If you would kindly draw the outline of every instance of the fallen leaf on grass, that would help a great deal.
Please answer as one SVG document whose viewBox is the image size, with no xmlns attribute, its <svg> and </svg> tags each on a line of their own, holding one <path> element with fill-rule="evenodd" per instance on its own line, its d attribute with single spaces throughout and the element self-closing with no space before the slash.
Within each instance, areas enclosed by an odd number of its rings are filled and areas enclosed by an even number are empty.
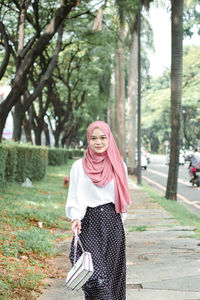
<svg viewBox="0 0 200 300">
<path fill-rule="evenodd" d="M 43 190 L 39 190 L 38 192 L 44 194 L 48 194 L 48 192 Z"/>
</svg>

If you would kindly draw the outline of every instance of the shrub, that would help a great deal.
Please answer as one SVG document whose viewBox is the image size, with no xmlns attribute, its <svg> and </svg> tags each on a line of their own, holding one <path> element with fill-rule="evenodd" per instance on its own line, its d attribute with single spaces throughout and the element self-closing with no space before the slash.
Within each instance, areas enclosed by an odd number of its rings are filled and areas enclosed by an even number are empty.
<svg viewBox="0 0 200 300">
<path fill-rule="evenodd" d="M 27 177 L 32 180 L 38 180 L 42 179 L 45 175 L 46 171 L 46 167 L 48 162 L 48 149 L 44 147 L 34 146 L 29 146 L 20 145 L 17 149 L 17 157 L 16 180 L 19 181 L 23 182 L 26 178 Z"/>
<path fill-rule="evenodd" d="M 27 177 L 31 179 L 32 180 L 38 180 L 43 179 L 46 173 L 46 169 L 48 162 L 48 149 L 44 147 L 41 147 L 35 146 L 33 147 L 28 147 L 27 152 L 28 150 L 28 165 L 27 170 L 28 172 Z"/>
<path fill-rule="evenodd" d="M 48 161 L 49 165 L 56 166 L 60 165 L 64 165 L 67 161 L 69 154 L 68 156 L 68 151 L 67 149 L 59 148 L 50 148 L 48 151 Z"/>
<path fill-rule="evenodd" d="M 73 150 L 67 149 L 67 155 L 69 159 L 72 159 L 73 158 L 72 151 Z"/>
<path fill-rule="evenodd" d="M 83 157 L 84 153 L 84 151 L 79 149 L 73 149 L 71 150 L 72 154 L 72 157 Z"/>
<path fill-rule="evenodd" d="M 17 156 L 16 173 L 16 181 L 23 182 L 27 176 L 27 160 L 28 162 L 27 152 L 25 147 L 18 147 L 17 152 Z"/>
<path fill-rule="evenodd" d="M 10 182 L 14 182 L 15 180 L 16 175 L 17 159 L 17 144 L 11 143 L 13 144 L 8 144 L 7 147 L 8 153 L 6 161 L 5 177 L 6 181 Z"/>
<path fill-rule="evenodd" d="M 5 181 L 5 177 L 6 161 L 8 153 L 8 150 L 6 146 L 1 144 L 0 147 L 0 163 L 1 161 L 0 166 L 0 183 L 2 183 Z"/>
</svg>

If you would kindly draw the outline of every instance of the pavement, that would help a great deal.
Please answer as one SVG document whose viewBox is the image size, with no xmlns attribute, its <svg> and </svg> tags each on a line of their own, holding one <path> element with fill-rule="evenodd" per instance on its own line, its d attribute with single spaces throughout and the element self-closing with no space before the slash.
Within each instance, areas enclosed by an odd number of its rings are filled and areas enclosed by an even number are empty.
<svg viewBox="0 0 200 300">
<path fill-rule="evenodd" d="M 156 203 L 151 200 L 149 196 L 129 178 L 129 186 L 132 198 L 132 203 L 128 210 L 128 218 L 126 221 L 127 277 L 127 300 L 200 300 L 200 241 L 194 238 L 195 227 L 181 226 L 179 222 L 168 212 Z M 76 292 L 67 290 L 64 286 L 65 278 L 50 278 L 48 282 L 47 288 L 43 290 L 43 294 L 38 297 L 38 300 L 85 300 L 82 291 Z M 64 252 L 57 259 L 60 266 L 67 275 L 70 265 L 66 252 L 69 253 L 70 245 L 70 240 L 65 240 L 60 246 Z"/>
</svg>

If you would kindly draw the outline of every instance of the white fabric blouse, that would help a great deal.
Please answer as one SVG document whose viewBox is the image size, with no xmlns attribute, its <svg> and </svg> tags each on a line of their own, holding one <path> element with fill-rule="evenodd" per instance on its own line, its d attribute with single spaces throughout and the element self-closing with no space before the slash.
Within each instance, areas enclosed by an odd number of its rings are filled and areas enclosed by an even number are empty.
<svg viewBox="0 0 200 300">
<path fill-rule="evenodd" d="M 84 170 L 82 164 L 82 158 L 73 163 L 70 173 L 70 181 L 67 200 L 66 203 L 66 216 L 72 220 L 77 219 L 82 220 L 86 212 L 87 207 L 94 207 L 105 204 L 110 203 L 115 203 L 114 190 L 114 179 L 110 181 L 107 185 L 103 187 L 99 187 L 93 183 L 91 179 L 87 175 Z M 127 213 L 121 213 L 123 223 L 127 217 Z M 127 175 L 127 168 L 124 162 L 125 171 Z"/>
</svg>

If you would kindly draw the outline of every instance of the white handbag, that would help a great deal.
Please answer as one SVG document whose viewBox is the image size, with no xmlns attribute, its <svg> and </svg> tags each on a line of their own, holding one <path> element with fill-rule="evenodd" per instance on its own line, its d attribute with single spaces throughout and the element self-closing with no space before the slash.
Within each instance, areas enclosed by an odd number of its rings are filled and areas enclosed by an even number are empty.
<svg viewBox="0 0 200 300">
<path fill-rule="evenodd" d="M 74 246 L 74 261 L 72 269 L 71 269 L 67 275 L 66 282 L 67 289 L 68 288 L 77 291 L 79 290 L 92 275 L 94 270 L 92 260 L 91 253 L 84 251 L 82 244 L 78 235 L 77 230 L 75 231 Z M 80 245 L 83 253 L 80 257 L 76 263 L 77 244 L 79 243 Z"/>
</svg>

